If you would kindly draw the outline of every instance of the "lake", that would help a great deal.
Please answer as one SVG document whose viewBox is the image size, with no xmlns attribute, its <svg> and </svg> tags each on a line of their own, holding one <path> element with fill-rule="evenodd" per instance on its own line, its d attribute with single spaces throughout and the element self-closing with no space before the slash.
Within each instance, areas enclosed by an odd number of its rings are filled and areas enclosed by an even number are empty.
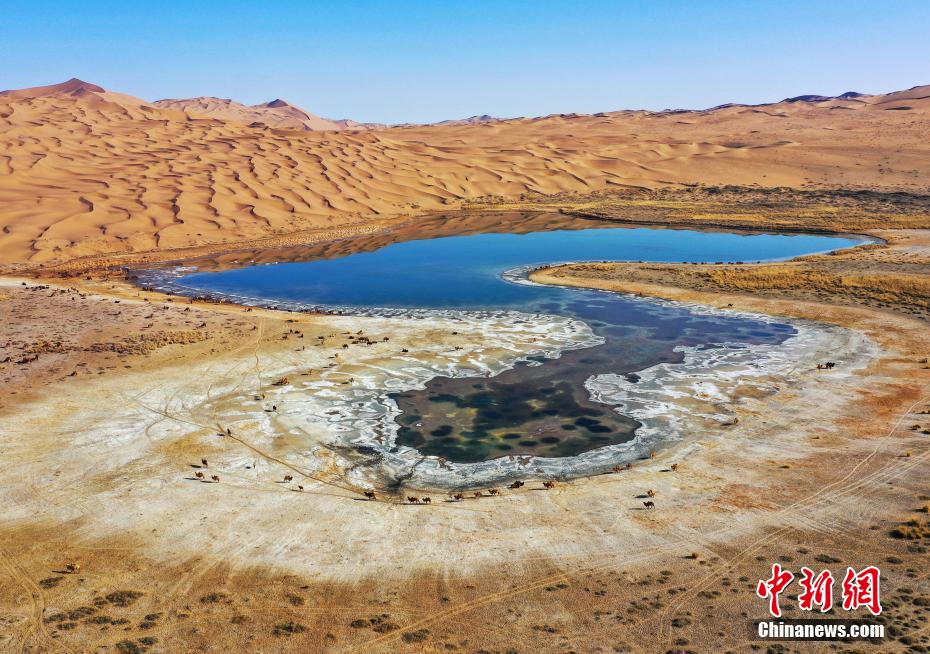
<svg viewBox="0 0 930 654">
<path fill-rule="evenodd" d="M 586 322 L 603 343 L 589 348 L 564 351 L 558 359 L 531 359 L 494 377 L 435 377 L 423 389 L 390 394 L 400 410 L 395 447 L 409 447 L 451 462 L 472 463 L 513 455 L 553 458 L 569 457 L 633 439 L 640 422 L 593 397 L 585 382 L 594 376 L 614 373 L 635 384 L 637 372 L 657 364 L 682 362 L 684 350 L 780 344 L 796 332 L 790 325 L 716 312 L 699 313 L 670 303 L 648 302 L 615 293 L 514 283 L 523 276 L 504 273 L 554 262 L 618 260 L 658 262 L 747 262 L 784 259 L 858 245 L 862 239 L 808 234 L 764 234 L 607 226 L 578 219 L 555 230 L 508 233 L 505 217 L 491 232 L 419 238 L 368 245 L 363 250 L 305 252 L 306 260 L 188 274 L 178 279 L 176 291 L 213 294 L 305 307 L 309 305 L 361 312 L 411 309 L 504 310 L 565 316 Z"/>
</svg>

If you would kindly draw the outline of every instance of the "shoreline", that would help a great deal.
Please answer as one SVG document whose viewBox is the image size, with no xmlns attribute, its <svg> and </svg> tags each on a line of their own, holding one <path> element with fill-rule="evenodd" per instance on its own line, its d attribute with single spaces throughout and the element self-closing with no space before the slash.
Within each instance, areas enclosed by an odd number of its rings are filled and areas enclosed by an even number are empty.
<svg viewBox="0 0 930 654">
<path fill-rule="evenodd" d="M 413 448 L 395 446 L 397 408 L 388 393 L 419 388 L 436 375 L 447 377 L 494 376 L 537 354 L 556 359 L 566 349 L 590 347 L 590 338 L 564 344 L 554 350 L 531 350 L 500 365 L 476 371 L 472 365 L 439 369 L 398 386 L 399 379 L 378 391 L 379 386 L 393 381 L 363 381 L 353 392 L 353 401 L 369 417 L 352 419 L 353 410 L 335 394 L 330 397 L 332 413 L 348 413 L 335 428 L 345 435 L 333 434 L 333 446 L 342 445 L 379 455 L 380 473 L 362 464 L 344 464 L 356 472 L 356 486 L 381 491 L 388 487 L 399 493 L 404 487 L 436 492 L 468 491 L 521 480 L 554 479 L 567 480 L 609 472 L 612 467 L 648 458 L 651 452 L 683 439 L 688 425 L 670 431 L 660 438 L 660 429 L 645 423 L 629 441 L 602 447 L 570 457 L 554 458 L 525 454 L 472 463 L 460 463 L 422 454 Z M 550 319 L 516 312 L 386 308 L 312 304 L 298 301 L 261 298 L 190 287 L 175 281 L 197 267 L 178 265 L 174 267 L 130 271 L 131 283 L 144 289 L 211 302 L 281 311 L 335 316 L 466 321 L 478 318 L 488 325 L 501 318 L 517 323 Z M 786 357 L 819 356 L 823 348 L 812 344 L 828 338 L 828 332 L 813 325 L 792 324 L 799 333 L 787 343 L 771 348 L 751 346 L 745 351 L 734 351 L 732 344 L 721 342 L 719 362 L 717 351 L 689 352 L 684 361 L 671 367 L 680 381 L 681 400 L 670 405 L 688 423 L 690 416 L 684 405 L 700 406 L 701 389 L 691 389 L 687 380 L 706 364 L 723 375 L 726 366 L 743 365 L 747 373 L 759 367 L 756 355 L 772 362 L 772 369 L 752 373 L 760 379 L 749 391 L 722 377 L 716 392 L 721 395 L 713 410 L 731 415 L 728 405 L 739 401 L 739 394 L 767 392 L 778 386 L 780 377 L 775 361 Z M 631 418 L 643 417 L 636 411 L 620 411 L 631 406 L 630 393 L 608 393 L 601 380 L 588 380 L 587 390 L 598 401 Z M 734 315 L 748 319 L 770 321 L 769 316 L 718 310 L 702 305 L 671 302 L 692 313 Z M 533 268 L 519 268 L 501 272 L 502 281 L 534 285 L 528 278 Z M 843 247 L 844 251 L 879 241 L 873 236 L 855 235 L 862 243 Z M 803 255 L 808 257 L 838 250 L 833 248 Z M 602 378 L 614 377 L 613 386 L 621 384 L 617 375 L 606 374 Z M 651 375 L 654 365 L 635 372 Z M 276 394 L 282 401 L 300 394 Z M 835 334 L 833 342 L 840 343 L 845 338 Z M 693 384 L 715 386 L 713 380 Z M 731 418 L 720 418 L 717 423 L 726 425 Z M 430 368 L 420 356 L 420 368 Z M 845 357 L 845 353 L 834 352 L 835 357 Z M 325 410 L 322 406 L 304 413 Z M 642 300 L 664 304 L 663 300 Z M 715 422 L 700 425 L 712 428 Z M 746 363 L 735 364 L 739 357 Z"/>
<path fill-rule="evenodd" d="M 168 302 L 186 301 L 201 308 L 222 306 L 232 311 L 257 309 L 278 313 L 289 322 L 294 320 L 290 316 L 296 313 L 311 316 L 334 316 L 381 318 L 432 318 L 446 318 L 445 314 L 456 314 L 462 312 L 448 311 L 398 309 L 394 310 L 382 310 L 375 308 L 367 310 L 347 307 L 324 307 L 255 298 L 234 297 L 224 293 L 208 293 L 191 288 L 175 287 L 171 284 L 165 285 L 156 285 L 141 283 L 136 279 L 115 283 L 110 282 L 107 289 L 99 289 L 100 281 L 95 282 L 89 276 L 85 281 L 91 284 L 78 283 L 77 287 L 96 287 L 97 292 L 124 298 L 145 296 L 146 303 L 150 298 L 161 298 Z M 605 286 L 587 286 L 547 277 L 547 271 L 584 264 L 560 263 L 504 271 L 501 276 L 503 280 L 514 283 L 539 284 L 555 284 L 568 287 L 599 288 L 603 290 L 624 292 L 632 296 L 649 301 L 670 302 L 693 312 L 705 310 L 712 312 L 720 311 L 729 315 L 733 313 L 732 302 L 726 308 L 718 307 L 702 302 L 700 298 L 695 301 L 683 301 L 658 293 L 645 293 L 635 290 Z M 753 319 L 775 319 L 779 315 L 763 312 L 737 312 Z M 514 471 L 502 478 L 485 480 L 487 484 L 511 482 L 511 477 L 519 476 L 518 471 Z M 888 243 L 875 234 L 862 233 L 852 235 L 860 238 L 877 240 L 887 248 Z M 778 262 L 787 263 L 804 260 L 808 258 L 820 256 L 825 253 L 811 253 Z M 605 460 L 586 473 L 581 473 L 581 477 L 587 474 L 604 474 L 600 469 L 608 465 L 609 461 Z M 873 241 L 845 248 L 845 252 L 854 251 L 866 245 L 875 245 Z M 712 265 L 710 264 L 673 263 L 661 265 L 672 266 Z M 551 460 L 530 456 L 525 458 L 541 463 L 547 463 Z M 508 366 L 511 367 L 533 352 L 515 358 Z M 602 449 L 629 448 L 630 442 Z M 757 266 L 769 261 L 758 261 L 738 265 Z M 657 228 L 677 229 L 680 225 L 658 225 Z M 588 458 L 597 452 L 583 454 L 571 459 Z M 433 490 L 437 490 L 445 485 L 434 481 Z M 546 474 L 560 476 L 554 467 Z M 483 462 L 493 468 L 498 460 Z M 492 316 L 493 312 L 479 312 L 487 318 Z M 834 235 L 850 234 L 847 232 L 834 231 Z M 624 262 L 629 265 L 638 265 L 643 262 Z M 192 295 L 183 295 L 182 290 L 189 290 Z M 451 468 L 466 467 L 459 464 L 452 464 Z M 606 220 L 601 217 L 591 216 L 596 220 L 601 221 Z M 439 468 L 449 467 L 440 461 Z M 591 387 L 588 392 L 600 392 Z M 781 314 L 782 319 L 793 316 Z M 562 459 L 552 459 L 556 464 Z M 254 300 L 251 304 L 242 300 Z M 638 442 L 639 438 L 634 438 L 633 443 Z M 618 402 L 612 402 L 613 409 Z M 457 485 L 448 488 L 459 489 Z M 436 457 L 423 457 L 430 460 Z M 740 231 L 758 231 L 756 230 L 736 230 Z M 794 233 L 794 229 L 785 233 Z M 69 283 L 64 286 L 76 286 Z M 546 356 L 553 356 L 552 351 Z M 14 278 L 3 278 L 8 281 Z M 832 249 L 824 252 L 834 252 Z M 147 269 L 153 272 L 157 269 Z M 558 350 L 553 355 L 558 356 Z M 571 474 L 572 479 L 577 475 Z M 781 233 L 778 229 L 774 232 Z"/>
</svg>

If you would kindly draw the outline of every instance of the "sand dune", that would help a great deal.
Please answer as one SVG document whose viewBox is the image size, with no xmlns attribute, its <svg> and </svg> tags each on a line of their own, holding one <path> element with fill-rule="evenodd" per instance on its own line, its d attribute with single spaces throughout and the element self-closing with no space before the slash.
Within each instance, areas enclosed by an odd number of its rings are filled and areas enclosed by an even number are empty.
<svg viewBox="0 0 930 654">
<path fill-rule="evenodd" d="M 926 192 L 930 175 L 930 145 L 925 138 L 930 122 L 930 86 L 884 95 L 792 100 L 761 106 L 730 105 L 701 111 L 622 111 L 589 115 L 571 114 L 474 123 L 323 132 L 284 128 L 310 115 L 282 102 L 253 107 L 212 99 L 198 99 L 206 110 L 170 102 L 150 103 L 77 80 L 62 84 L 0 93 L 0 265 L 49 263 L 104 253 L 124 253 L 244 241 L 305 230 L 360 225 L 374 219 L 453 209 L 474 201 L 513 201 L 556 194 L 587 194 L 606 190 L 701 183 L 774 186 L 849 187 Z M 269 125 L 269 116 L 280 117 L 280 127 Z"/>
<path fill-rule="evenodd" d="M 267 127 L 311 131 L 338 131 L 348 129 L 367 129 L 380 128 L 385 126 L 354 121 L 349 119 L 333 120 L 314 115 L 281 99 L 276 99 L 266 103 L 248 106 L 232 100 L 212 97 L 199 97 L 187 99 L 167 99 L 155 101 L 153 105 L 162 108 L 180 111 L 195 117 L 206 117 L 242 123 L 246 125 L 258 127 L 257 123 Z"/>
</svg>

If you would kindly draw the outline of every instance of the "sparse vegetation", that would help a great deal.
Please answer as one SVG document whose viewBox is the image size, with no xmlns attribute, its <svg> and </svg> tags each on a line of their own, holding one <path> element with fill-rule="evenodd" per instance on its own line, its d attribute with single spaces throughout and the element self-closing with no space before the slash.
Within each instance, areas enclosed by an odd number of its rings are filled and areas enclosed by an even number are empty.
<svg viewBox="0 0 930 654">
<path fill-rule="evenodd" d="M 930 538 L 930 520 L 920 518 L 915 516 L 911 518 L 906 522 L 891 530 L 890 534 L 893 538 L 912 540 L 916 540 Z"/>
<path fill-rule="evenodd" d="M 144 593 L 132 590 L 119 590 L 108 594 L 104 598 L 112 605 L 120 607 L 128 607 L 135 603 Z"/>
<path fill-rule="evenodd" d="M 826 564 L 842 563 L 842 559 L 822 553 L 815 556 L 815 561 Z"/>
<path fill-rule="evenodd" d="M 289 635 L 300 633 L 306 631 L 306 627 L 298 623 L 291 621 L 280 623 L 274 626 L 272 633 L 276 636 Z"/>
<path fill-rule="evenodd" d="M 428 629 L 420 629 L 418 630 L 404 633 L 402 637 L 403 640 L 408 643 L 422 642 L 428 639 L 430 633 Z"/>
</svg>

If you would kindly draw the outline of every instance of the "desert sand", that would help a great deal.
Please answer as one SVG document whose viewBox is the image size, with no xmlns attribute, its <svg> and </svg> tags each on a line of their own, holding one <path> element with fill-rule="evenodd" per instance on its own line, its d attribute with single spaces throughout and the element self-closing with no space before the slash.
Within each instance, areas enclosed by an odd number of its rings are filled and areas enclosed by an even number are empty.
<svg viewBox="0 0 930 654">
<path fill-rule="evenodd" d="M 349 119 L 333 120 L 317 116 L 280 99 L 275 99 L 266 103 L 249 106 L 232 100 L 212 97 L 200 97 L 187 99 L 168 99 L 158 100 L 152 103 L 156 107 L 183 112 L 193 116 L 216 118 L 221 120 L 247 124 L 252 127 L 267 127 L 311 131 L 338 131 L 348 129 L 373 129 L 384 125 L 360 123 Z"/>
<path fill-rule="evenodd" d="M 240 111 L 199 114 L 197 101 L 160 106 L 74 79 L 62 84 L 0 93 L 0 226 L 0 265 L 46 264 L 87 256 L 234 243 L 304 231 L 355 226 L 369 221 L 456 208 L 487 201 L 524 201 L 556 194 L 585 194 L 612 189 L 669 187 L 691 184 L 869 188 L 886 191 L 926 192 L 930 175 L 927 139 L 930 86 L 884 95 L 784 102 L 757 106 L 730 105 L 703 111 L 622 111 L 591 115 L 564 115 L 467 124 L 314 132 L 253 124 L 255 116 Z"/>
<path fill-rule="evenodd" d="M 0 95 L 0 265 L 0 455 L 4 463 L 0 521 L 0 652 L 520 652 L 762 652 L 769 645 L 752 639 L 752 621 L 766 616 L 754 586 L 776 561 L 794 569 L 881 566 L 888 640 L 836 645 L 837 651 L 918 651 L 930 643 L 927 535 L 930 386 L 927 277 L 930 264 L 925 86 L 898 94 L 806 100 L 688 112 L 630 112 L 355 131 L 281 129 L 161 107 L 77 81 Z M 503 362 L 536 349 L 538 334 L 519 326 L 285 313 L 167 296 L 128 285 L 120 264 L 185 258 L 206 269 L 370 250 L 398 240 L 492 230 L 502 210 L 523 210 L 519 231 L 560 227 L 551 210 L 621 223 L 867 233 L 887 242 L 841 253 L 759 265 L 590 264 L 536 271 L 537 282 L 601 288 L 705 306 L 815 321 L 836 336 L 828 348 L 799 363 L 773 393 L 746 396 L 732 406 L 736 424 L 687 439 L 621 472 L 514 489 L 458 501 L 431 488 L 376 488 L 377 500 L 367 500 L 343 453 L 325 446 L 322 420 L 301 433 L 287 431 L 287 406 L 273 405 L 282 385 L 304 380 L 366 383 L 406 356 L 453 364 L 458 356 Z M 791 643 L 798 652 L 826 651 L 817 644 Z M 406 503 L 409 495 L 432 497 L 429 505 Z M 652 489 L 656 510 L 644 508 Z"/>
</svg>

